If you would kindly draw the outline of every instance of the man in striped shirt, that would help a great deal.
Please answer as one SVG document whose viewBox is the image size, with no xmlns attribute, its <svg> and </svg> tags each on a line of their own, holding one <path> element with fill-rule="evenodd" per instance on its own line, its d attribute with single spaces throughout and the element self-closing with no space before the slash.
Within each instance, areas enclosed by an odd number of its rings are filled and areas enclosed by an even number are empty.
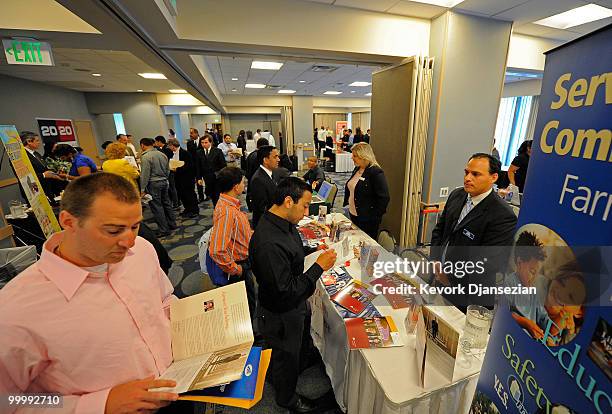
<svg viewBox="0 0 612 414">
<path fill-rule="evenodd" d="M 235 167 L 226 167 L 219 171 L 217 178 L 217 185 L 221 193 L 213 214 L 213 224 L 209 244 L 209 253 L 212 260 L 228 275 L 230 283 L 245 280 L 250 313 L 253 319 L 256 308 L 256 293 L 248 259 L 248 246 L 253 233 L 247 215 L 239 209 L 241 205 L 238 197 L 244 191 L 245 185 L 242 169 Z"/>
</svg>

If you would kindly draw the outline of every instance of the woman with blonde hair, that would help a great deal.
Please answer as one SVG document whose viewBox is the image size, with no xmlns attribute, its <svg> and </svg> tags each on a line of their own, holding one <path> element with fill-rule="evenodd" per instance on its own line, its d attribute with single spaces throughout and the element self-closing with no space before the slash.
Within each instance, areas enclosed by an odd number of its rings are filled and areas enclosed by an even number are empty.
<svg viewBox="0 0 612 414">
<path fill-rule="evenodd" d="M 386 211 L 390 199 L 387 182 L 383 171 L 377 161 L 370 145 L 363 141 L 352 146 L 352 158 L 355 164 L 355 168 L 345 187 L 344 200 L 343 206 L 348 206 L 351 221 L 372 238 L 376 239 L 381 220 Z"/>
<path fill-rule="evenodd" d="M 138 170 L 125 159 L 127 146 L 120 142 L 114 142 L 105 147 L 105 154 L 107 159 L 102 166 L 102 171 L 115 174 L 122 176 L 132 183 L 138 191 L 138 185 L 137 180 L 139 176 Z"/>
</svg>

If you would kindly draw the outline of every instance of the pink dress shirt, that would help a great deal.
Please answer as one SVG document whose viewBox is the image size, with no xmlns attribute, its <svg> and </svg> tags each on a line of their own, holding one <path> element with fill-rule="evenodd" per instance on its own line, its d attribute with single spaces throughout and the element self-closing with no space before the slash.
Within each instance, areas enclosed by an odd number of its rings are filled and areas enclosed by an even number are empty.
<svg viewBox="0 0 612 414">
<path fill-rule="evenodd" d="M 58 232 L 45 243 L 40 260 L 21 273 L 0 291 L 0 394 L 32 392 L 54 392 L 63 395 L 63 409 L 49 408 L 48 413 L 92 413 L 103 414 L 110 389 L 119 384 L 153 375 L 157 377 L 172 363 L 170 323 L 168 318 L 170 302 L 174 299 L 172 285 L 160 267 L 153 245 L 137 236 L 135 244 L 120 263 L 110 265 L 106 273 L 91 273 L 66 261 L 53 253 L 64 234 Z M 43 413 L 47 410 L 39 408 L 20 408 L 19 412 Z"/>
</svg>

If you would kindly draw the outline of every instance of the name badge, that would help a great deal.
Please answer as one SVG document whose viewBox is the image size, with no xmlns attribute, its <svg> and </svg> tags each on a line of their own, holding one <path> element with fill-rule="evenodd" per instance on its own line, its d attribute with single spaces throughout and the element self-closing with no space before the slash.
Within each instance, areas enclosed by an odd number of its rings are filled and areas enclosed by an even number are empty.
<svg viewBox="0 0 612 414">
<path fill-rule="evenodd" d="M 360 177 L 359 180 L 361 181 L 365 181 L 365 178 L 364 177 Z"/>
<path fill-rule="evenodd" d="M 475 236 L 475 235 L 468 230 L 467 229 L 463 229 L 463 235 L 467 237 L 471 240 L 474 240 Z"/>
</svg>

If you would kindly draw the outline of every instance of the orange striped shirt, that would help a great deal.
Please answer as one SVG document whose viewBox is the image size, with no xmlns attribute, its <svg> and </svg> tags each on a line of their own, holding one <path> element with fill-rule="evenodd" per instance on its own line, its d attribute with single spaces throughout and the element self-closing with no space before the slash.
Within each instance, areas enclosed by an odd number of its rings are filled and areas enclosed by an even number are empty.
<svg viewBox="0 0 612 414">
<path fill-rule="evenodd" d="M 242 273 L 242 267 L 235 262 L 245 260 L 248 256 L 248 248 L 251 237 L 253 233 L 250 226 L 247 215 L 240 210 L 240 200 L 224 194 L 220 194 L 220 198 L 216 205 L 213 215 L 213 227 L 210 238 L 209 245 L 209 253 L 213 261 L 226 273 L 233 275 Z"/>
</svg>

